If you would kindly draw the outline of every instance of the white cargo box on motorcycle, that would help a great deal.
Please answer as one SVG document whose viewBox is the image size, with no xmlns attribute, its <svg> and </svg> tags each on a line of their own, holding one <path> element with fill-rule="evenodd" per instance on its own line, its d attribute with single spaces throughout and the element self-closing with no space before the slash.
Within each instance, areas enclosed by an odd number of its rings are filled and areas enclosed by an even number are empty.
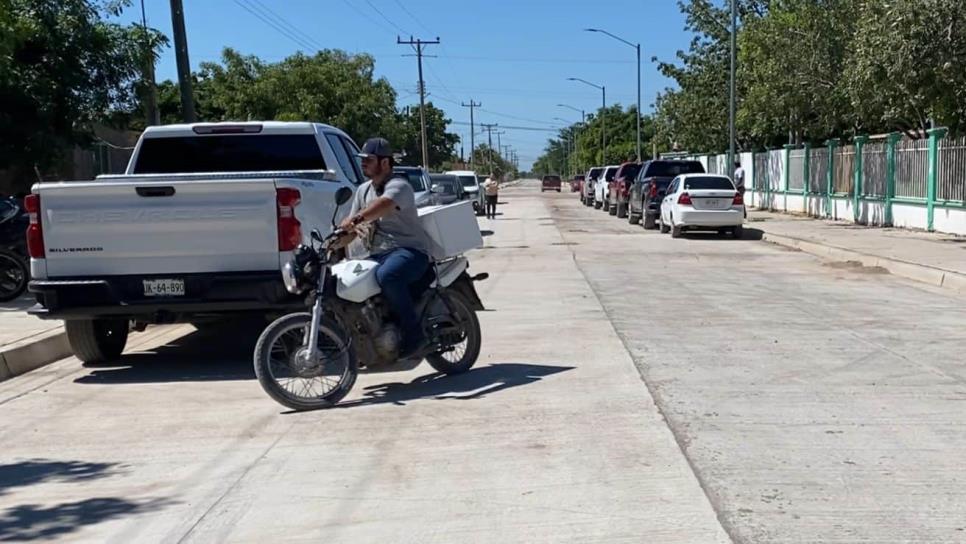
<svg viewBox="0 0 966 544">
<path fill-rule="evenodd" d="M 418 213 L 424 229 L 428 235 L 430 240 L 432 258 L 438 261 L 458 256 L 469 251 L 483 246 L 483 239 L 470 201 L 462 201 L 453 204 L 420 208 Z"/>
</svg>

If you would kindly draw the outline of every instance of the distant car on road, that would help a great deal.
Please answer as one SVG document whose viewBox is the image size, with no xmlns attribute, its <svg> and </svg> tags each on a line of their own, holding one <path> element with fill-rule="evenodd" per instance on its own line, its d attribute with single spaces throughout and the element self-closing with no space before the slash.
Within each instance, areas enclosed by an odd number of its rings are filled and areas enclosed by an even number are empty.
<svg viewBox="0 0 966 544">
<path fill-rule="evenodd" d="M 642 166 L 641 163 L 633 162 L 627 162 L 622 164 L 613 181 L 609 183 L 609 198 L 608 202 L 610 215 L 615 215 L 620 218 L 626 217 L 627 213 L 630 190 Z"/>
<path fill-rule="evenodd" d="M 594 202 L 594 197 L 595 185 L 598 179 L 603 173 L 605 167 L 593 167 L 587 172 L 581 191 L 581 200 L 584 205 L 588 206 L 592 206 Z"/>
<path fill-rule="evenodd" d="M 544 175 L 542 181 L 541 188 L 541 192 L 548 190 L 556 190 L 558 193 L 561 192 L 561 186 L 562 182 L 559 175 Z"/>
<path fill-rule="evenodd" d="M 662 234 L 670 231 L 673 238 L 679 238 L 685 230 L 716 230 L 723 234 L 729 232 L 736 238 L 741 238 L 743 234 L 743 222 L 745 212 L 743 198 L 729 177 L 720 175 L 698 174 L 686 174 L 674 178 L 668 188 L 660 209 L 660 226 Z"/>
<path fill-rule="evenodd" d="M 606 167 L 602 175 L 595 184 L 594 193 L 594 205 L 595 209 L 601 209 L 608 212 L 608 207 L 610 183 L 614 180 L 620 167 L 619 165 L 612 165 Z"/>
<path fill-rule="evenodd" d="M 645 162 L 631 188 L 629 197 L 628 220 L 631 224 L 636 224 L 643 219 L 643 225 L 645 229 L 654 229 L 660 212 L 661 204 L 668 186 L 674 177 L 685 174 L 705 172 L 703 165 L 699 161 L 685 160 L 670 160 L 662 159 Z"/>
<path fill-rule="evenodd" d="M 429 190 L 431 185 L 428 173 L 422 167 L 402 166 L 397 166 L 393 168 L 393 173 L 401 175 L 407 179 L 414 190 L 415 195 L 416 207 L 422 207 L 432 205 L 434 201 L 433 195 Z"/>
<path fill-rule="evenodd" d="M 577 192 L 581 191 L 585 177 L 584 175 L 575 175 L 573 179 L 570 182 L 571 192 Z"/>
<path fill-rule="evenodd" d="M 485 212 L 485 197 L 481 188 L 482 183 L 475 171 L 465 170 L 456 170 L 454 171 L 446 171 L 444 174 L 457 176 L 460 180 L 467 195 L 467 198 L 473 202 L 473 208 L 478 216 L 482 216 Z"/>
<path fill-rule="evenodd" d="M 458 177 L 453 175 L 439 174 L 430 174 L 431 186 L 431 191 L 433 192 L 437 204 L 449 204 L 466 199 L 467 194 L 464 189 L 462 184 Z"/>
</svg>

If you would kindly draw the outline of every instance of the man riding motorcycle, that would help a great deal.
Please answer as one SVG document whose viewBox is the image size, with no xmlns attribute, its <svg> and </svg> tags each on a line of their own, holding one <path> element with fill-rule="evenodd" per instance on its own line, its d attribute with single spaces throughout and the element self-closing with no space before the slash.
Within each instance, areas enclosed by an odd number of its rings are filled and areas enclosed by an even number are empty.
<svg viewBox="0 0 966 544">
<path fill-rule="evenodd" d="M 369 180 L 360 186 L 355 194 L 349 216 L 340 226 L 347 234 L 337 244 L 343 248 L 359 236 L 370 254 L 370 258 L 380 264 L 375 272 L 377 281 L 392 311 L 396 315 L 402 334 L 400 358 L 405 360 L 419 352 L 425 340 L 409 286 L 424 276 L 429 266 L 429 242 L 418 218 L 413 188 L 406 179 L 393 174 L 393 154 L 389 142 L 383 138 L 372 138 L 365 143 L 360 153 L 363 171 Z"/>
</svg>

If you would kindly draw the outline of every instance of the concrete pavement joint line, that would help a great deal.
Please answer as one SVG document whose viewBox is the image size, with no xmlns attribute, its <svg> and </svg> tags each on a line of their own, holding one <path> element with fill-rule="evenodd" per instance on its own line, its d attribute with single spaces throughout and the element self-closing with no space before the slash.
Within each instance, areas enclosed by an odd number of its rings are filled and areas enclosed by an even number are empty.
<svg viewBox="0 0 966 544">
<path fill-rule="evenodd" d="M 856 260 L 867 266 L 877 266 L 885 269 L 896 276 L 960 292 L 966 292 L 966 276 L 955 272 L 927 265 L 892 258 L 873 255 L 853 250 L 786 235 L 763 232 L 763 241 L 795 249 L 830 260 L 845 262 L 851 260 Z"/>
<path fill-rule="evenodd" d="M 178 540 L 178 544 L 185 542 L 186 540 L 214 509 L 234 490 L 259 462 L 261 462 L 289 432 L 295 425 L 296 421 L 293 419 L 288 428 L 277 437 L 260 455 L 256 457 L 232 483 L 205 511 L 195 522 Z"/>
<path fill-rule="evenodd" d="M 724 517 L 722 509 L 709 491 L 710 484 L 703 479 L 695 464 L 686 451 L 684 438 L 680 435 L 672 424 L 660 402 L 660 393 L 648 382 L 639 366 L 635 363 L 635 358 L 624 335 L 614 326 L 612 316 L 588 277 L 585 271 L 571 246 L 564 246 L 571 254 L 572 259 L 578 271 L 592 293 L 598 305 L 608 320 L 608 324 L 620 341 L 623 348 L 635 370 L 648 391 L 656 409 L 664 421 L 667 428 L 672 435 L 678 448 L 699 485 L 715 515 L 719 524 L 733 543 L 738 542 L 735 529 Z M 566 240 L 562 231 L 556 227 L 560 236 Z"/>
</svg>

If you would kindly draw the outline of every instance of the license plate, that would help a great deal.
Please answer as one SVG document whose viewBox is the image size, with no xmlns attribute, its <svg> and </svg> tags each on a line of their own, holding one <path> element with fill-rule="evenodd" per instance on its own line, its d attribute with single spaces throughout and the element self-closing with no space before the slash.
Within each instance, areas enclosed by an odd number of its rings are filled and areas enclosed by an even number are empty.
<svg viewBox="0 0 966 544">
<path fill-rule="evenodd" d="M 177 279 L 159 279 L 157 280 L 143 280 L 144 295 L 150 297 L 181 296 L 185 296 L 185 285 L 183 280 Z"/>
<path fill-rule="evenodd" d="M 704 202 L 706 207 L 716 209 L 720 207 L 721 205 L 721 201 L 717 199 L 705 199 Z"/>
</svg>

